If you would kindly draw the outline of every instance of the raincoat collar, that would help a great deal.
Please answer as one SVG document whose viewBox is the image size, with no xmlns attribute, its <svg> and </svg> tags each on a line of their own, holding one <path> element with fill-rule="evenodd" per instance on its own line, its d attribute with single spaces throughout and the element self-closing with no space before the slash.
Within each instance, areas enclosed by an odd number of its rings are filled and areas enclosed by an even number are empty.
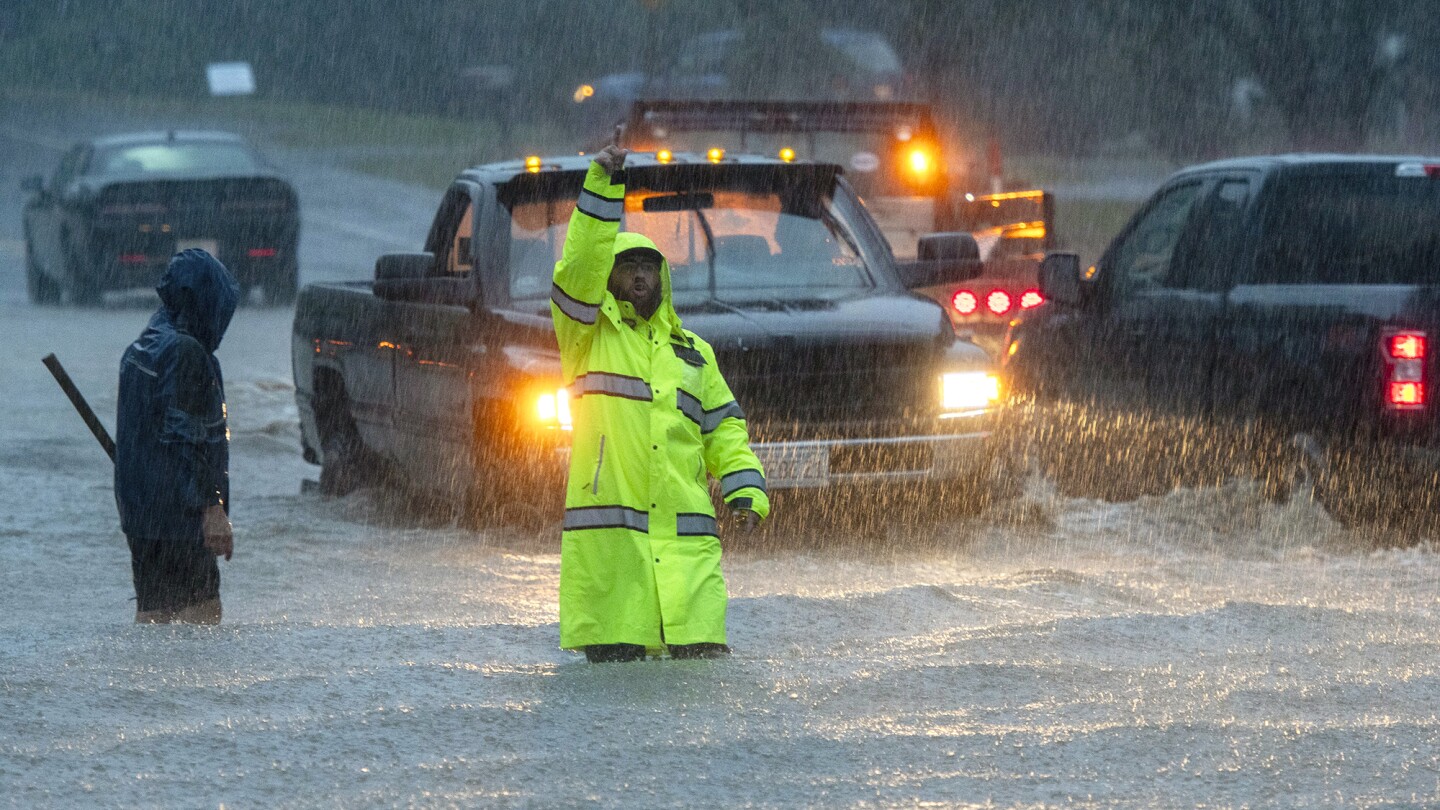
<svg viewBox="0 0 1440 810">
<path fill-rule="evenodd" d="M 173 256 L 160 283 L 156 288 L 162 303 L 162 311 L 176 328 L 191 335 L 212 353 L 217 349 L 228 327 L 239 301 L 239 285 L 227 268 L 208 252 L 197 249 L 188 249 Z"/>
</svg>

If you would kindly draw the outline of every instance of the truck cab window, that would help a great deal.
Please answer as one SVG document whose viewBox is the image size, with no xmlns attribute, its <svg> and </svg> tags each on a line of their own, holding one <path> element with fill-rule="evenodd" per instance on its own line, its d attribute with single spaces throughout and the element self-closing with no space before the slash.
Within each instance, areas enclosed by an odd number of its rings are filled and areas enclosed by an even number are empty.
<svg viewBox="0 0 1440 810">
<path fill-rule="evenodd" d="M 1245 209 L 1251 195 L 1251 181 L 1245 178 L 1227 178 L 1218 183 L 1199 205 L 1174 258 L 1166 287 L 1217 291 L 1227 282 L 1236 249 L 1236 241 L 1242 237 Z"/>
<path fill-rule="evenodd" d="M 1143 216 L 1115 250 L 1110 272 L 1117 292 L 1121 294 L 1170 286 L 1169 274 L 1176 249 L 1202 188 L 1202 181 L 1196 180 L 1169 188 Z"/>
</svg>

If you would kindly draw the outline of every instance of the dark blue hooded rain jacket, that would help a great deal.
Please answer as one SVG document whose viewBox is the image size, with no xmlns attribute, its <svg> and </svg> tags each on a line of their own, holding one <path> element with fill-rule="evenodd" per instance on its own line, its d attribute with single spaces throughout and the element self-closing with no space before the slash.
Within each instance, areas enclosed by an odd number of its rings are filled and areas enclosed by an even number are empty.
<svg viewBox="0 0 1440 810">
<path fill-rule="evenodd" d="M 228 506 L 228 430 L 221 368 L 214 354 L 232 318 L 239 299 L 239 287 L 232 274 L 206 251 L 191 249 L 173 256 L 157 290 L 162 304 L 138 339 L 127 348 L 121 360 L 117 414 L 115 493 L 124 533 L 135 537 L 190 541 L 200 538 L 203 508 L 221 502 Z"/>
</svg>

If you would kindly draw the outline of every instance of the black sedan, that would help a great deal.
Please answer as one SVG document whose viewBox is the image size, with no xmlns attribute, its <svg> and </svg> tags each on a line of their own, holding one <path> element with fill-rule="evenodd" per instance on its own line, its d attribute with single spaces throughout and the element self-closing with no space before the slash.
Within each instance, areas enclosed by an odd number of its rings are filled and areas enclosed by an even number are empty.
<svg viewBox="0 0 1440 810">
<path fill-rule="evenodd" d="M 209 251 L 231 269 L 248 298 L 252 289 L 261 289 L 268 304 L 292 303 L 297 289 L 299 215 L 297 197 L 291 185 L 239 136 L 223 132 L 165 131 L 108 136 L 77 144 L 65 153 L 48 181 L 38 176 L 27 178 L 23 187 L 33 195 L 24 209 L 28 293 L 35 303 L 97 304 L 105 291 L 154 286 L 174 252 L 195 246 Z"/>
</svg>

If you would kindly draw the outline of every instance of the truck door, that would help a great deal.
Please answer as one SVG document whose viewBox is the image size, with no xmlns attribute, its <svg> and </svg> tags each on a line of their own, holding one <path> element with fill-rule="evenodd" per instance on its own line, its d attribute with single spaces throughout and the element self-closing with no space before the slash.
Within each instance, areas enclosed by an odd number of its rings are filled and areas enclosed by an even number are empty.
<svg viewBox="0 0 1440 810">
<path fill-rule="evenodd" d="M 1187 402 L 1196 395 L 1197 376 L 1208 372 L 1205 323 L 1212 317 L 1219 297 L 1187 288 L 1177 269 L 1183 266 L 1182 244 L 1193 245 L 1192 224 L 1212 180 L 1202 177 L 1181 178 L 1156 194 L 1097 264 L 1099 289 L 1091 317 L 1081 319 L 1088 334 L 1078 336 L 1086 349 L 1084 368 L 1076 382 L 1089 399 L 1127 408 L 1142 404 L 1169 407 Z"/>
<path fill-rule="evenodd" d="M 1226 285 L 1238 256 L 1244 253 L 1246 212 L 1252 196 L 1252 179 L 1244 174 L 1214 176 L 1203 180 L 1169 257 L 1168 265 L 1131 287 L 1128 294 L 1116 308 L 1127 363 L 1137 378 L 1146 380 L 1146 399 L 1169 412 L 1204 413 L 1211 408 L 1219 336 L 1224 315 Z M 1131 282 L 1139 281 L 1131 265 Z"/>
<path fill-rule="evenodd" d="M 475 291 L 473 242 L 474 208 L 470 187 L 457 183 L 445 197 L 426 245 L 436 256 L 437 275 L 424 281 L 414 300 L 404 302 L 395 355 L 395 423 L 399 458 L 410 474 L 432 483 L 442 491 L 453 491 L 456 476 L 467 474 L 473 430 L 470 384 L 475 337 L 475 319 L 470 306 Z"/>
</svg>

